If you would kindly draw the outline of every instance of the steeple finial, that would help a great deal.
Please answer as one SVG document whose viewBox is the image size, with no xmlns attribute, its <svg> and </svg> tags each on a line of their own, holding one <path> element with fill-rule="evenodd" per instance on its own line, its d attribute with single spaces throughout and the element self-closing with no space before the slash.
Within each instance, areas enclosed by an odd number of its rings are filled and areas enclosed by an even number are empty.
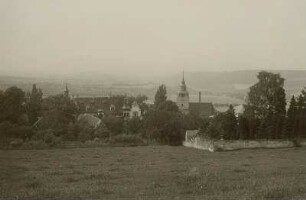
<svg viewBox="0 0 306 200">
<path fill-rule="evenodd" d="M 184 69 L 183 72 L 182 83 L 185 83 L 184 76 Z"/>
</svg>

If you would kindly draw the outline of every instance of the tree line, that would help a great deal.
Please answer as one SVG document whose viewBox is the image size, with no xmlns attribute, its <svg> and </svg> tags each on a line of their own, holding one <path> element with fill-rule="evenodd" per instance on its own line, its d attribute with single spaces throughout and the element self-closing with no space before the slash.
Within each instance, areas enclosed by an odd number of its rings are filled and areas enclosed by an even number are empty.
<svg viewBox="0 0 306 200">
<path fill-rule="evenodd" d="M 244 112 L 237 117 L 235 117 L 235 112 L 232 105 L 226 113 L 217 113 L 205 130 L 201 130 L 201 134 L 212 138 L 221 139 L 219 138 L 234 140 L 240 139 L 243 140 L 270 139 L 290 139 L 297 140 L 306 137 L 306 93 L 304 88 L 297 97 L 292 96 L 288 109 L 286 109 L 286 96 L 284 86 L 284 79 L 278 74 L 262 71 L 257 75 L 258 82 L 250 87 L 244 106 Z"/>
<path fill-rule="evenodd" d="M 302 89 L 301 94 L 292 97 L 286 110 L 286 96 L 284 88 L 284 79 L 278 74 L 263 71 L 258 74 L 258 82 L 250 87 L 244 106 L 244 112 L 238 116 L 232 104 L 226 112 L 216 112 L 214 117 L 204 118 L 191 114 L 183 115 L 175 103 L 167 99 L 167 90 L 165 85 L 160 85 L 155 95 L 154 105 L 148 106 L 144 102 L 148 97 L 142 96 L 128 98 L 132 100 L 137 100 L 145 111 L 142 118 L 132 118 L 126 121 L 123 117 L 109 116 L 103 117 L 101 126 L 94 128 L 76 118 L 80 113 L 74 101 L 68 95 L 60 94 L 43 98 L 43 91 L 34 85 L 31 92 L 26 93 L 17 87 L 12 87 L 0 92 L 0 133 L 1 145 L 7 145 L 19 138 L 19 143 L 46 144 L 50 146 L 67 141 L 79 141 L 83 142 L 97 140 L 107 143 L 120 142 L 131 142 L 137 144 L 148 144 L 152 143 L 178 145 L 182 143 L 185 130 L 191 130 L 198 129 L 201 136 L 214 139 L 235 140 L 280 139 L 298 139 L 306 137 L 306 91 Z"/>
</svg>

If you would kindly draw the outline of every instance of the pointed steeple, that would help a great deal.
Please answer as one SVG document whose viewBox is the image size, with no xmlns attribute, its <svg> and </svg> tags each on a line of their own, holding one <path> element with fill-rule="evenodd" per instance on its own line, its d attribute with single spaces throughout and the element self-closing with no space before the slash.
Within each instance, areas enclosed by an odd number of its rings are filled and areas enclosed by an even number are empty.
<svg viewBox="0 0 306 200">
<path fill-rule="evenodd" d="M 64 94 L 67 98 L 69 95 L 69 91 L 67 81 L 66 83 L 66 87 L 65 88 Z"/>
<path fill-rule="evenodd" d="M 184 71 L 183 71 L 181 84 L 180 85 L 180 90 L 179 90 L 176 103 L 180 111 L 185 114 L 189 113 L 189 94 L 187 90 L 187 88 L 184 77 Z"/>
<path fill-rule="evenodd" d="M 183 91 L 187 91 L 187 90 L 184 78 L 184 72 L 183 70 L 182 82 L 181 80 L 180 90 Z"/>
</svg>

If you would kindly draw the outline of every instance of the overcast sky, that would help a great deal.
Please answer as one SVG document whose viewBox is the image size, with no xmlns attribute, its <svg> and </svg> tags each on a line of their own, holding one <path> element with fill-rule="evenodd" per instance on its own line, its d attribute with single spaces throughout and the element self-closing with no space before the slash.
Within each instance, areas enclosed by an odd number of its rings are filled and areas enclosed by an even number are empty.
<svg viewBox="0 0 306 200">
<path fill-rule="evenodd" d="M 98 71 L 121 74 L 142 73 L 162 74 L 183 71 L 223 71 L 255 69 L 306 69 L 306 0 L 301 0 L 0 0 L 0 74 L 52 74 L 77 73 L 87 71 Z"/>
</svg>

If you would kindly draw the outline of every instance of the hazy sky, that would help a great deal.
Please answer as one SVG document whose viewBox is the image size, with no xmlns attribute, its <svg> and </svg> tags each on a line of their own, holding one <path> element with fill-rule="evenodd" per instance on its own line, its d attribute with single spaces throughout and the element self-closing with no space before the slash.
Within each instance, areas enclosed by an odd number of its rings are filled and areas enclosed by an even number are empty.
<svg viewBox="0 0 306 200">
<path fill-rule="evenodd" d="M 35 71 L 39 74 L 53 73 L 57 74 L 66 73 L 77 73 L 87 71 L 98 71 L 122 74 L 136 72 L 158 74 L 178 72 L 184 69 L 188 71 L 224 71 L 246 69 L 306 69 L 306 0 L 301 0 L 0 0 L 0 74 L 30 74 Z"/>
</svg>

